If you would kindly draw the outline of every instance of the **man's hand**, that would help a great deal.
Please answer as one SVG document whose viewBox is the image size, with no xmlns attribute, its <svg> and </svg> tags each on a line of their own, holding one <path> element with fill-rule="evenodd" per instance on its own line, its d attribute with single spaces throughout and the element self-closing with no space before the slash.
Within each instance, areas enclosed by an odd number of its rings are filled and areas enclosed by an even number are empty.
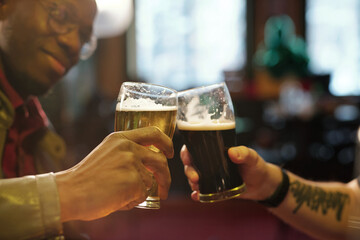
<svg viewBox="0 0 360 240">
<path fill-rule="evenodd" d="M 253 149 L 242 146 L 236 146 L 238 147 L 233 147 L 228 150 L 228 154 L 232 162 L 237 163 L 239 172 L 243 179 L 246 185 L 246 191 L 238 197 L 240 198 L 256 200 L 261 200 L 265 199 L 271 195 L 281 181 L 281 172 L 279 167 L 265 162 Z M 184 165 L 184 172 L 188 179 L 189 184 L 193 192 L 192 192 L 191 196 L 193 200 L 198 201 L 199 199 L 199 184 L 198 186 L 199 176 L 192 164 L 192 157 L 185 145 L 184 145 L 180 153 L 181 158 Z"/>
<path fill-rule="evenodd" d="M 115 132 L 109 135 L 87 156 L 79 163 L 70 169 L 56 173 L 56 180 L 59 192 L 61 209 L 61 218 L 62 222 L 76 219 L 83 220 L 89 220 L 99 218 L 118 210 L 124 210 L 132 208 L 146 199 L 147 195 L 147 191 L 152 185 L 152 174 L 158 182 L 159 193 L 160 199 L 166 199 L 171 181 L 170 173 L 168 167 L 167 158 L 172 158 L 174 154 L 173 149 L 173 145 L 171 139 L 155 127 L 148 127 L 129 131 Z M 146 146 L 155 145 L 161 152 L 154 152 Z"/>
</svg>

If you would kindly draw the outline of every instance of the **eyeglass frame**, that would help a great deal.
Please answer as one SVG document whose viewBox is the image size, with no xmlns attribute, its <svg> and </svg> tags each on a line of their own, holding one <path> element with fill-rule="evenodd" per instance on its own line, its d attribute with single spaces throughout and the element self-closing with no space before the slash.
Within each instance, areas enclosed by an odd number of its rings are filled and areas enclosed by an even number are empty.
<svg viewBox="0 0 360 240">
<path fill-rule="evenodd" d="M 55 16 L 60 12 L 59 8 L 66 8 L 65 6 L 61 6 L 54 1 L 48 0 L 37 0 L 47 13 L 48 14 L 47 25 L 49 29 L 53 32 L 58 35 L 63 35 L 67 34 L 71 32 L 77 28 L 77 24 L 72 21 L 71 16 L 65 15 L 67 16 Z M 93 54 L 97 47 L 97 37 L 92 33 L 88 38 L 87 36 L 88 40 L 83 38 L 80 32 L 80 41 L 82 46 L 79 55 L 80 60 L 85 60 L 89 58 Z M 56 19 L 56 17 L 62 17 L 66 19 Z M 49 5 L 52 4 L 52 6 Z"/>
</svg>

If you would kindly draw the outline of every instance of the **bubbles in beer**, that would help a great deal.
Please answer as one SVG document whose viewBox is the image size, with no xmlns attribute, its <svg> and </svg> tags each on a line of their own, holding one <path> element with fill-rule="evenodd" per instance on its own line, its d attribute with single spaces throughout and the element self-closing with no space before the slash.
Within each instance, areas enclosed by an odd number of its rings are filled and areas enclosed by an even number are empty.
<svg viewBox="0 0 360 240">
<path fill-rule="evenodd" d="M 131 99 L 129 98 L 125 100 L 117 103 L 115 115 L 115 131 L 121 131 L 128 130 L 150 126 L 156 126 L 171 138 L 174 133 L 176 124 L 176 120 L 177 106 L 166 106 L 159 104 L 152 100 L 147 98 L 143 99 Z"/>
</svg>

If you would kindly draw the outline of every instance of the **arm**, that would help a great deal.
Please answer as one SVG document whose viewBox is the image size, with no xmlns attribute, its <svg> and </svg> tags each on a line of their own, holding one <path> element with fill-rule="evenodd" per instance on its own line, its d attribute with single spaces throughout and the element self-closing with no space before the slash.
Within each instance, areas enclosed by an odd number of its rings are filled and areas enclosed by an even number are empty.
<svg viewBox="0 0 360 240">
<path fill-rule="evenodd" d="M 100 218 L 118 210 L 126 210 L 132 208 L 146 199 L 147 191 L 152 185 L 152 173 L 158 182 L 160 199 L 166 199 L 171 180 L 166 157 L 171 158 L 173 154 L 172 141 L 156 127 L 150 127 L 129 131 L 112 133 L 107 137 L 87 156 L 79 163 L 70 169 L 52 174 L 52 173 L 26 177 L 0 180 L 0 239 L 25 239 L 34 238 L 39 239 L 60 236 L 62 232 L 62 223 L 71 220 L 88 220 Z M 148 149 L 147 145 L 154 145 L 164 153 L 156 153 Z"/>
<path fill-rule="evenodd" d="M 345 239 L 349 233 L 348 225 L 349 223 L 349 217 L 352 212 L 357 211 L 357 205 L 360 204 L 356 196 L 359 189 L 355 180 L 347 184 L 336 182 L 316 182 L 305 180 L 289 172 L 290 185 L 288 193 L 282 203 L 277 208 L 269 208 L 269 210 L 286 222 L 302 231 L 320 239 Z"/>
<path fill-rule="evenodd" d="M 335 182 L 324 183 L 309 181 L 288 172 L 290 187 L 284 199 L 278 207 L 268 209 L 273 213 L 286 222 L 296 228 L 308 234 L 321 239 L 345 239 L 350 233 L 349 223 L 350 215 L 357 215 L 357 207 L 360 203 L 359 198 L 359 188 L 356 180 L 346 184 Z M 254 150 L 244 147 L 236 147 L 229 149 L 229 155 L 232 161 L 236 163 L 247 187 L 247 191 L 238 198 L 247 199 L 257 201 L 266 199 L 273 194 L 282 181 L 282 176 L 281 169 L 277 166 L 265 162 Z M 181 155 L 185 168 L 185 173 L 188 178 L 193 191 L 192 196 L 193 200 L 198 200 L 198 176 L 191 165 L 191 157 L 186 148 L 182 148 Z"/>
</svg>

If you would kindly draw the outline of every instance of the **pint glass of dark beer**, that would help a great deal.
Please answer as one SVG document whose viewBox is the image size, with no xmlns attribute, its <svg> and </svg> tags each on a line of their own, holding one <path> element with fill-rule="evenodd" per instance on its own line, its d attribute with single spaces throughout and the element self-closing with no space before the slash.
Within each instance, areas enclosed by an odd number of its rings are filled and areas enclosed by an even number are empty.
<svg viewBox="0 0 360 240">
<path fill-rule="evenodd" d="M 192 157 L 194 167 L 199 175 L 200 202 L 214 202 L 233 198 L 240 195 L 245 189 L 245 185 L 241 177 L 238 172 L 237 167 L 229 158 L 227 152 L 229 148 L 236 145 L 235 126 L 235 120 L 233 106 L 229 92 L 225 83 L 211 85 L 187 90 L 178 93 L 178 109 L 177 126 Z"/>
<path fill-rule="evenodd" d="M 171 138 L 172 138 L 175 130 L 177 109 L 177 91 L 161 86 L 152 84 L 135 82 L 124 82 L 121 87 L 117 103 L 115 115 L 115 131 L 122 131 L 151 126 L 156 126 Z M 149 191 L 149 195 L 145 201 L 137 206 L 138 208 L 155 209 L 160 209 L 160 200 L 157 192 L 158 188 L 155 178 L 153 186 Z M 150 145 L 150 149 L 154 151 L 159 151 L 158 149 Z"/>
</svg>

